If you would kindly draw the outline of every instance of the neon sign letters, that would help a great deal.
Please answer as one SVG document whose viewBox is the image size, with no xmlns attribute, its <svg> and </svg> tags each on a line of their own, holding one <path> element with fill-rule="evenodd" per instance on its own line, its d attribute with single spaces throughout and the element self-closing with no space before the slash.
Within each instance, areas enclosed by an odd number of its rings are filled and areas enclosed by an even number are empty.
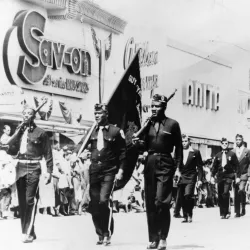
<svg viewBox="0 0 250 250">
<path fill-rule="evenodd" d="M 6 34 L 3 49 L 3 56 L 5 72 L 11 84 L 16 84 L 10 59 L 8 54 L 10 39 L 13 34 L 14 30 L 17 30 L 17 40 L 22 50 L 25 54 L 18 57 L 18 67 L 15 73 L 26 85 L 39 85 L 43 86 L 43 79 L 48 75 L 47 71 L 49 68 L 53 70 L 60 70 L 64 67 L 66 67 L 69 74 L 78 75 L 78 76 L 87 77 L 91 75 L 91 58 L 88 51 L 80 48 L 70 47 L 67 48 L 65 44 L 48 39 L 44 36 L 46 23 L 46 18 L 41 14 L 35 11 L 30 11 L 24 10 L 17 13 L 14 19 L 13 24 Z"/>
</svg>

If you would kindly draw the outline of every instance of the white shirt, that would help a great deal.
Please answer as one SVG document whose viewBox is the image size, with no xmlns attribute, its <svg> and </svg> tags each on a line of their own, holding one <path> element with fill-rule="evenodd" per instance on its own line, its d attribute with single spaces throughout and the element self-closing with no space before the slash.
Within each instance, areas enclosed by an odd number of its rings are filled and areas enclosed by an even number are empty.
<svg viewBox="0 0 250 250">
<path fill-rule="evenodd" d="M 7 144 L 8 140 L 9 140 L 10 136 L 6 134 L 3 134 L 1 137 L 0 142 L 3 144 Z"/>
<path fill-rule="evenodd" d="M 236 147 L 236 154 L 239 159 L 241 155 L 244 149 L 244 148 L 243 144 L 241 147 Z"/>
<path fill-rule="evenodd" d="M 193 150 L 191 146 L 190 145 L 188 149 L 184 149 L 183 152 L 183 164 L 185 165 L 187 161 L 189 153 L 189 152 L 193 152 Z"/>
</svg>

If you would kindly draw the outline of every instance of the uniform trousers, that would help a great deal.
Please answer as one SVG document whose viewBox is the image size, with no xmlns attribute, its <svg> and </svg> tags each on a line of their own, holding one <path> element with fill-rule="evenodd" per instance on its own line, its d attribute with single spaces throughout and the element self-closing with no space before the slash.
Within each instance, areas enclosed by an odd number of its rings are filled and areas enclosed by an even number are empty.
<svg viewBox="0 0 250 250">
<path fill-rule="evenodd" d="M 21 224 L 22 232 L 23 234 L 34 235 L 34 225 L 37 207 L 38 198 L 38 194 L 39 180 L 41 173 L 41 169 L 37 169 L 27 173 L 19 178 L 16 183 L 18 195 L 19 205 Z"/>
<path fill-rule="evenodd" d="M 232 186 L 232 181 L 234 181 L 230 178 L 224 178 L 218 180 L 218 203 L 220 210 L 220 216 L 225 216 L 228 214 L 230 214 L 230 207 L 229 209 L 230 201 L 230 194 L 229 192 Z"/>
<path fill-rule="evenodd" d="M 174 214 L 175 216 L 180 215 L 181 205 L 180 188 L 179 183 L 177 187 L 173 187 L 173 194 L 175 201 Z M 175 195 L 174 193 L 175 191 Z"/>
<path fill-rule="evenodd" d="M 111 197 L 114 189 L 115 183 L 115 174 L 113 173 L 104 174 L 100 173 L 90 174 L 90 202 L 89 207 L 92 218 L 96 231 L 97 235 L 100 237 L 110 237 L 113 233 L 114 229 L 113 210 L 112 211 L 113 206 Z"/>
<path fill-rule="evenodd" d="M 149 154 L 144 173 L 145 183 L 145 192 L 146 210 L 148 227 L 149 239 L 150 242 L 162 240 L 166 240 L 169 232 L 171 216 L 170 215 L 170 205 L 172 197 L 173 181 L 173 176 L 175 171 L 173 159 L 172 159 L 171 155 L 167 156 L 150 155 Z"/>
<path fill-rule="evenodd" d="M 240 209 L 242 205 L 242 209 L 245 209 L 246 201 L 246 193 L 245 189 L 246 189 L 247 180 L 241 180 L 239 184 L 235 184 L 234 191 L 234 209 L 236 214 L 240 214 Z"/>
<path fill-rule="evenodd" d="M 181 204 L 183 212 L 183 217 L 186 218 L 189 216 L 192 217 L 193 215 L 194 201 L 194 197 L 195 183 L 182 183 L 179 185 L 180 190 L 180 194 Z"/>
</svg>

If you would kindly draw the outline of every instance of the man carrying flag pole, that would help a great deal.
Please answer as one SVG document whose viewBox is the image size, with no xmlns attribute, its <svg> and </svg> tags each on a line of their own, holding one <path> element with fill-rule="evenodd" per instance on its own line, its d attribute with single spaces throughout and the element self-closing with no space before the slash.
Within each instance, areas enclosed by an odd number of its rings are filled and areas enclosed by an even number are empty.
<svg viewBox="0 0 250 250">
<path fill-rule="evenodd" d="M 176 170 L 176 175 L 180 176 L 179 170 L 183 163 L 183 156 L 181 130 L 178 122 L 166 116 L 165 113 L 168 101 L 174 96 L 175 91 L 169 98 L 165 96 L 157 94 L 154 95 L 152 100 L 151 107 L 152 115 L 141 130 L 134 134 L 133 140 L 136 145 L 148 153 L 146 160 L 144 172 L 145 188 L 145 199 L 148 227 L 149 243 L 146 249 L 151 249 L 166 250 L 167 246 L 166 238 L 167 239 L 170 227 L 170 204 L 172 197 L 173 177 Z M 173 152 L 175 147 L 175 161 L 172 157 L 171 153 Z"/>
<path fill-rule="evenodd" d="M 132 135 L 140 129 L 141 105 L 141 88 L 139 62 L 139 57 L 138 52 L 125 72 L 121 80 L 107 104 L 95 104 L 95 118 L 96 122 L 92 127 L 89 133 L 78 145 L 75 151 L 79 156 L 84 149 L 89 145 L 91 154 L 90 177 L 90 212 L 99 238 L 97 244 L 107 246 L 111 243 L 111 237 L 113 233 L 114 223 L 112 215 L 112 204 L 111 197 L 114 190 L 124 187 L 131 176 L 137 160 L 138 156 L 137 150 L 132 143 Z"/>
</svg>

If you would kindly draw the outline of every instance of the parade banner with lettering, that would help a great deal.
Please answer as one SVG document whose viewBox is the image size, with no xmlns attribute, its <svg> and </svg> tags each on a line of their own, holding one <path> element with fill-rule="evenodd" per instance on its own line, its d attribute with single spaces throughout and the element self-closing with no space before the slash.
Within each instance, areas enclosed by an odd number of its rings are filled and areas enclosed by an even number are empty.
<svg viewBox="0 0 250 250">
<path fill-rule="evenodd" d="M 115 124 L 122 129 L 123 129 L 125 136 L 127 148 L 127 167 L 124 173 L 123 180 L 117 182 L 115 190 L 119 189 L 125 186 L 132 174 L 136 163 L 138 158 L 138 153 L 136 148 L 132 144 L 132 135 L 136 132 L 141 128 L 141 112 L 142 108 L 141 103 L 141 80 L 140 76 L 139 55 L 139 51 L 130 64 L 108 103 L 109 118 L 110 124 Z"/>
<path fill-rule="evenodd" d="M 141 78 L 142 103 L 142 121 L 145 121 L 150 114 L 150 109 L 151 101 L 152 97 L 155 93 L 160 92 L 159 87 L 159 76 L 161 72 L 161 69 L 159 64 L 160 56 L 158 49 L 159 49 L 159 43 L 163 42 L 155 39 L 154 40 L 155 36 L 150 36 L 150 40 L 148 40 L 148 34 L 143 35 L 141 32 L 134 32 L 137 33 L 127 38 L 126 43 L 124 50 L 123 63 L 124 70 L 126 69 L 131 61 L 135 54 L 140 50 L 139 57 L 139 62 Z"/>
<path fill-rule="evenodd" d="M 136 132 L 141 128 L 141 114 L 142 110 L 141 99 L 141 82 L 139 60 L 139 50 L 135 55 L 118 84 L 110 98 L 107 102 L 109 115 L 109 122 L 115 125 L 123 130 L 124 132 L 127 148 L 127 160 L 126 169 L 122 180 L 117 182 L 115 189 L 116 190 L 120 189 L 124 187 L 131 177 L 137 161 L 138 157 L 138 150 L 133 146 L 132 141 L 132 135 Z M 95 123 L 90 130 L 87 136 L 84 138 L 83 143 L 78 153 L 78 157 L 86 147 L 88 143 L 90 136 L 95 126 Z"/>
</svg>

